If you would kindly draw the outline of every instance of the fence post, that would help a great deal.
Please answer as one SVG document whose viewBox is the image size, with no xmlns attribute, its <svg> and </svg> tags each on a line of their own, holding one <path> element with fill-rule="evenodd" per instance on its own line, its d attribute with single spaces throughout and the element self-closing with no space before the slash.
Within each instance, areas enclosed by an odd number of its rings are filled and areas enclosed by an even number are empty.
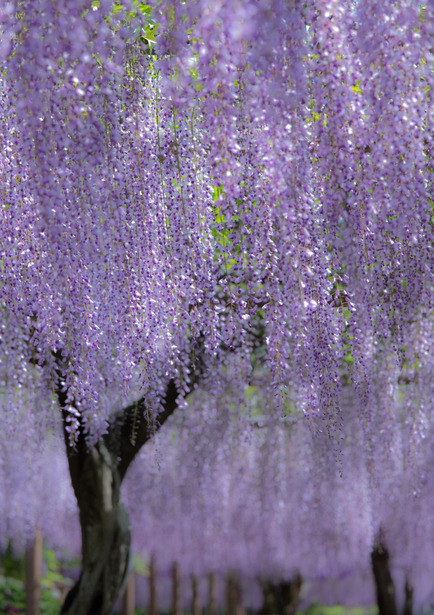
<svg viewBox="0 0 434 615">
<path fill-rule="evenodd" d="M 180 570 L 178 562 L 174 562 L 172 569 L 172 615 L 182 615 L 182 608 L 180 580 Z"/>
<path fill-rule="evenodd" d="M 217 615 L 216 587 L 216 581 L 215 574 L 211 572 L 208 577 L 208 604 L 207 615 Z"/>
<path fill-rule="evenodd" d="M 40 581 L 42 574 L 42 536 L 40 530 L 36 528 L 35 532 L 33 542 L 28 548 L 26 552 L 26 581 L 25 585 L 26 589 L 26 609 L 27 615 L 40 615 L 40 600 L 41 592 Z"/>
<path fill-rule="evenodd" d="M 192 574 L 191 578 L 192 586 L 192 598 L 191 615 L 200 615 L 201 611 L 199 603 L 198 586 L 198 579 L 196 575 Z"/>
<path fill-rule="evenodd" d="M 157 573 L 155 557 L 151 555 L 150 565 L 149 588 L 150 593 L 149 610 L 149 615 L 158 615 L 157 599 L 156 584 L 156 579 Z"/>
<path fill-rule="evenodd" d="M 135 609 L 135 579 L 134 572 L 131 572 L 128 578 L 123 597 L 122 615 L 134 615 Z"/>
</svg>

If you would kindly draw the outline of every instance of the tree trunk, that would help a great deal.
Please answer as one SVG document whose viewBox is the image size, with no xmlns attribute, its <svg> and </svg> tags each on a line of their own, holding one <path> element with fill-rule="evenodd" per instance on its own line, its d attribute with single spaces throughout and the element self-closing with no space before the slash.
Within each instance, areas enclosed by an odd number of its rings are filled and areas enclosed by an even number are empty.
<svg viewBox="0 0 434 615">
<path fill-rule="evenodd" d="M 74 399 L 70 400 L 65 382 L 69 359 L 60 350 L 52 353 L 54 359 L 56 379 L 55 388 L 62 415 L 65 442 L 71 480 L 79 508 L 82 539 L 82 571 L 78 581 L 68 594 L 61 611 L 62 615 L 109 615 L 127 577 L 131 540 L 131 533 L 128 516 L 120 498 L 120 486 L 132 461 L 141 448 L 156 432 L 178 407 L 178 392 L 175 382 L 171 379 L 167 384 L 166 393 L 157 419 L 149 419 L 144 398 L 122 409 L 108 425 L 106 436 L 93 447 L 89 447 L 86 437 L 86 427 Z M 199 348 L 193 348 L 190 372 L 192 386 L 201 378 L 203 367 Z M 71 435 L 71 420 L 74 416 L 74 430 Z"/>
<path fill-rule="evenodd" d="M 108 615 L 112 610 L 114 604 L 127 577 L 130 552 L 131 534 L 128 516 L 120 498 L 120 486 L 129 466 L 140 449 L 156 432 L 177 407 L 177 390 L 172 380 L 168 383 L 165 401 L 157 423 L 147 421 L 143 400 L 124 408 L 109 425 L 106 436 L 91 449 L 86 442 L 86 432 L 81 420 L 74 436 L 75 445 L 71 446 L 68 428 L 72 403 L 68 401 L 62 378 L 62 371 L 59 366 L 57 395 L 62 411 L 66 449 L 71 480 L 79 508 L 82 539 L 82 572 L 78 581 L 68 594 L 61 612 L 64 615 Z"/>
<path fill-rule="evenodd" d="M 120 498 L 120 476 L 115 458 L 108 450 L 104 443 L 100 442 L 93 449 L 87 450 L 79 475 L 73 483 L 79 507 L 82 533 L 82 572 L 78 581 L 68 594 L 61 612 L 66 615 L 108 615 L 111 611 L 128 572 L 128 567 L 131 537 L 128 516 Z"/>
<path fill-rule="evenodd" d="M 258 615 L 295 615 L 297 609 L 302 583 L 302 578 L 300 574 L 296 574 L 290 581 L 282 581 L 277 583 L 269 582 L 262 582 L 264 597 L 263 605 Z"/>
<path fill-rule="evenodd" d="M 376 588 L 378 611 L 379 609 L 379 615 L 397 615 L 397 609 L 396 604 L 394 583 L 391 575 L 389 563 L 389 554 L 387 549 L 380 541 L 374 548 L 371 554 L 371 558 L 372 566 Z"/>
</svg>

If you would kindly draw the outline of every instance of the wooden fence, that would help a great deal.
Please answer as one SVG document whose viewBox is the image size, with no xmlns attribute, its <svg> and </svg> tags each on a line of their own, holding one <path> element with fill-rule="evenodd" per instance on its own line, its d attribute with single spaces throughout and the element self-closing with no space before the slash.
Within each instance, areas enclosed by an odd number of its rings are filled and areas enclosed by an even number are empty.
<svg viewBox="0 0 434 615">
<path fill-rule="evenodd" d="M 36 531 L 33 543 L 26 553 L 26 601 L 27 615 L 40 615 L 40 607 L 42 567 L 43 554 L 41 533 Z M 242 605 L 240 588 L 234 576 L 228 576 L 226 580 L 225 605 L 225 615 L 245 615 L 245 611 Z M 171 572 L 171 581 L 172 589 L 171 600 L 172 606 L 171 611 L 173 615 L 182 615 L 183 610 L 181 588 L 181 571 L 178 563 L 174 563 Z M 155 560 L 151 558 L 149 573 L 149 600 L 148 611 L 149 615 L 158 615 L 157 569 Z M 134 615 L 135 607 L 135 576 L 132 572 L 128 579 L 122 599 L 122 615 Z M 207 578 L 208 590 L 206 611 L 207 615 L 217 615 L 217 591 L 215 574 L 210 573 Z M 191 605 L 189 609 L 191 615 L 199 615 L 202 611 L 202 606 L 199 601 L 199 585 L 197 576 L 191 575 Z"/>
</svg>

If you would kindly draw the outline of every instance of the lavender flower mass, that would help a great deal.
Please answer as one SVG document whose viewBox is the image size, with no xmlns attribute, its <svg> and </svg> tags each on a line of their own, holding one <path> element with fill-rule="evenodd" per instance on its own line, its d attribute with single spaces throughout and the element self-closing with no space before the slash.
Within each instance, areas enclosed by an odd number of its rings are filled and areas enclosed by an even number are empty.
<svg viewBox="0 0 434 615">
<path fill-rule="evenodd" d="M 168 568 L 177 560 L 185 577 L 237 574 L 249 607 L 260 609 L 264 584 L 301 581 L 300 602 L 372 607 L 377 601 L 380 615 L 392 615 L 410 604 L 415 615 L 434 605 L 434 311 L 433 225 L 434 221 L 434 1 L 400 0 L 255 0 L 5 0 L 0 8 L 0 552 L 10 541 L 23 551 L 37 528 L 58 552 L 81 555 L 82 573 L 60 609 L 66 615 L 110 614 L 131 567 L 132 552 Z"/>
</svg>

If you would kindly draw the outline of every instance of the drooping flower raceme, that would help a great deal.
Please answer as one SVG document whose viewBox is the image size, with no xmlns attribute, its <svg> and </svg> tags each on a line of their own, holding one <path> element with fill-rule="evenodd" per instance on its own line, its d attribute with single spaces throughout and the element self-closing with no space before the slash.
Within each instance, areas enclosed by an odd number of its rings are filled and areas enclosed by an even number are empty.
<svg viewBox="0 0 434 615">
<path fill-rule="evenodd" d="M 12 0 L 0 6 L 0 410 L 4 435 L 0 445 L 2 535 L 29 535 L 42 508 L 48 455 L 64 474 L 67 466 L 52 452 L 58 410 L 52 398 L 67 393 L 62 417 L 72 445 L 86 432 L 90 445 L 104 435 L 113 413 L 140 398 L 150 418 L 157 416 L 170 379 L 183 397 L 198 385 L 194 366 L 200 364 L 203 386 L 190 398 L 185 431 L 178 425 L 173 449 L 162 434 L 162 475 L 140 475 L 127 487 L 136 527 L 146 505 L 146 539 L 162 558 L 176 558 L 190 545 L 185 565 L 192 573 L 225 566 L 229 555 L 243 575 L 289 576 L 296 568 L 316 582 L 325 576 L 365 575 L 375 534 L 382 529 L 401 571 L 415 583 L 421 605 L 429 603 L 431 563 L 417 576 L 430 554 L 431 495 L 433 380 L 433 51 L 434 3 L 319 0 L 300 2 L 230 0 L 115 4 L 108 0 L 69 2 Z M 260 388 L 261 416 L 256 426 L 251 391 Z M 30 485 L 29 465 L 42 469 Z M 60 512 L 69 492 L 66 486 L 57 504 Z M 26 511 L 21 503 L 26 494 L 33 504 Z M 51 541 L 62 543 L 59 526 Z M 215 546 L 211 559 L 206 540 Z"/>
<path fill-rule="evenodd" d="M 328 430 L 339 424 L 342 385 L 347 378 L 356 383 L 361 407 L 367 416 L 375 412 L 369 401 L 379 385 L 377 363 L 392 370 L 390 412 L 399 387 L 405 382 L 407 399 L 430 399 L 425 388 L 432 372 L 432 121 L 432 6 L 412 2 L 386 3 L 380 8 L 370 0 L 352 5 L 332 0 L 302 3 L 260 2 L 163 2 L 151 13 L 158 26 L 155 54 L 141 33 L 149 28 L 151 8 L 135 2 L 113 9 L 111 2 L 60 4 L 45 0 L 41 3 L 8 3 L 1 13 L 3 71 L 1 79 L 2 217 L 1 246 L 3 312 L 12 330 L 6 336 L 9 350 L 22 365 L 30 358 L 53 371 L 53 351 L 69 358 L 65 388 L 97 438 L 117 402 L 107 403 L 107 391 L 118 389 L 125 398 L 144 391 L 156 411 L 168 377 L 175 376 L 181 393 L 189 390 L 189 363 L 194 344 L 201 340 L 203 360 L 212 370 L 234 352 L 268 366 L 272 393 L 283 410 L 288 396 L 309 415 L 324 418 Z M 430 413 L 429 401 L 422 403 L 424 416 Z"/>
</svg>

